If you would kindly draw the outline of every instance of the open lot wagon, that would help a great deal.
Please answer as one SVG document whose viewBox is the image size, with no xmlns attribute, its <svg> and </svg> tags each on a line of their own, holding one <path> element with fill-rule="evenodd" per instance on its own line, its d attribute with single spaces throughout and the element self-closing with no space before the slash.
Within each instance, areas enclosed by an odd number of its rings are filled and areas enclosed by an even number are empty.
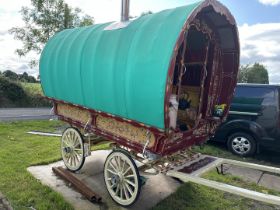
<svg viewBox="0 0 280 210">
<path fill-rule="evenodd" d="M 179 153 L 193 145 L 203 143 L 211 136 L 222 121 L 226 118 L 236 83 L 239 61 L 239 41 L 236 23 L 229 11 L 221 4 L 214 0 L 206 0 L 178 8 L 166 10 L 155 14 L 143 16 L 126 23 L 125 28 L 112 28 L 112 23 L 98 24 L 87 27 L 65 30 L 57 34 L 49 40 L 41 56 L 40 63 L 40 75 L 44 94 L 53 101 L 55 114 L 62 120 L 69 123 L 71 127 L 66 129 L 62 137 L 61 150 L 64 163 L 69 170 L 76 171 L 81 168 L 89 151 L 89 143 L 95 143 L 95 136 L 100 136 L 114 142 L 116 149 L 108 156 L 104 168 L 104 177 L 108 191 L 113 199 L 121 205 L 127 206 L 132 204 L 138 197 L 141 186 L 138 169 L 135 164 L 133 159 L 139 160 L 149 166 L 164 171 L 165 164 L 159 169 L 160 161 Z"/>
</svg>

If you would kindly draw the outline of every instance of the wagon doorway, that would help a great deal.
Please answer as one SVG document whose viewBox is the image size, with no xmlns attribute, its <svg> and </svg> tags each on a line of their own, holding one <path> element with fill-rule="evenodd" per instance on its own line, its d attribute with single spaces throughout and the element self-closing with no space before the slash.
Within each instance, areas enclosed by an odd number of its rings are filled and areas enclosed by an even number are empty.
<svg viewBox="0 0 280 210">
<path fill-rule="evenodd" d="M 173 83 L 173 94 L 175 94 L 179 103 L 178 105 L 177 122 L 176 127 L 181 131 L 187 131 L 191 130 L 196 126 L 200 119 L 205 117 L 210 105 L 208 98 L 209 88 L 212 78 L 214 57 L 216 45 L 214 41 L 211 38 L 210 30 L 201 30 L 200 25 L 193 24 L 189 29 L 185 38 L 178 52 Z"/>
</svg>

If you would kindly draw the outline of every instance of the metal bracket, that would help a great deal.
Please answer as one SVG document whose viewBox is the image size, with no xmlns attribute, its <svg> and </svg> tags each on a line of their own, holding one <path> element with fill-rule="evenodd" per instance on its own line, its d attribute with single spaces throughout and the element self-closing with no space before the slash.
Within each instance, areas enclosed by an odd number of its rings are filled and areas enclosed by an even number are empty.
<svg viewBox="0 0 280 210">
<path fill-rule="evenodd" d="M 224 168 L 224 164 L 222 163 L 219 168 L 219 166 L 216 166 L 217 173 L 221 175 L 226 175 Z"/>
<path fill-rule="evenodd" d="M 150 142 L 151 136 L 150 130 L 149 132 L 148 130 L 146 134 L 147 140 L 143 148 L 143 150 L 142 154 L 144 158 L 147 158 L 146 149 Z"/>
</svg>

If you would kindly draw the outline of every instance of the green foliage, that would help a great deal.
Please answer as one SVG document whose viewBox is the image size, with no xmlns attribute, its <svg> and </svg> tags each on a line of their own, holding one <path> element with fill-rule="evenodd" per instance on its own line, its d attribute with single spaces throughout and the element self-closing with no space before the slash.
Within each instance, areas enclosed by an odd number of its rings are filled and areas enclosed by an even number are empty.
<svg viewBox="0 0 280 210">
<path fill-rule="evenodd" d="M 21 100 L 25 97 L 26 97 L 25 93 L 22 87 L 18 84 L 9 80 L 4 77 L 0 77 L 0 95 L 3 97 L 5 97 L 13 102 L 18 101 L 16 100 Z"/>
<path fill-rule="evenodd" d="M 25 72 L 23 74 L 19 75 L 19 79 L 21 82 L 36 83 L 37 82 L 35 78 L 34 77 L 29 75 Z"/>
<path fill-rule="evenodd" d="M 2 75 L 7 78 L 13 81 L 18 80 L 18 75 L 14 72 L 10 70 L 7 70 L 3 72 Z"/>
<path fill-rule="evenodd" d="M 42 107 L 51 106 L 51 104 L 48 100 L 43 97 L 43 94 L 41 89 L 41 85 L 38 83 L 21 83 L 12 81 L 2 76 L 0 76 L 0 107 Z"/>
<path fill-rule="evenodd" d="M 36 77 L 34 77 L 30 75 L 29 75 L 25 72 L 22 74 L 18 74 L 10 70 L 7 70 L 5 71 L 1 74 L 0 73 L 0 77 L 2 75 L 4 77 L 12 81 L 18 81 L 30 83 L 35 83 L 37 82 L 35 78 Z"/>
<path fill-rule="evenodd" d="M 265 84 L 269 84 L 269 81 L 268 72 L 264 65 L 257 63 L 255 63 L 255 64 L 251 66 L 249 65 L 241 66 L 239 71 L 238 78 L 238 82 L 241 83 L 254 83 Z"/>
<path fill-rule="evenodd" d="M 26 105 L 25 103 L 25 107 L 49 107 L 52 105 L 50 101 L 45 98 L 44 99 L 44 95 L 42 91 L 41 84 L 39 83 L 21 83 L 21 85 L 26 93 L 28 99 Z"/>
<path fill-rule="evenodd" d="M 93 24 L 94 21 L 92 17 L 88 15 L 84 15 L 79 8 L 72 8 L 66 3 L 62 0 L 31 0 L 31 8 L 26 7 L 22 7 L 20 12 L 25 25 L 24 27 L 13 27 L 9 32 L 13 34 L 15 39 L 23 41 L 23 48 L 15 50 L 19 56 L 25 56 L 28 52 L 33 51 L 37 53 L 41 53 L 43 47 L 48 40 L 52 36 L 56 33 L 64 29 L 78 27 Z M 32 61 L 31 64 L 35 65 L 37 61 Z"/>
<path fill-rule="evenodd" d="M 248 83 L 254 83 L 269 84 L 269 81 L 268 72 L 264 65 L 257 63 L 255 63 L 251 68 L 248 75 Z"/>
</svg>

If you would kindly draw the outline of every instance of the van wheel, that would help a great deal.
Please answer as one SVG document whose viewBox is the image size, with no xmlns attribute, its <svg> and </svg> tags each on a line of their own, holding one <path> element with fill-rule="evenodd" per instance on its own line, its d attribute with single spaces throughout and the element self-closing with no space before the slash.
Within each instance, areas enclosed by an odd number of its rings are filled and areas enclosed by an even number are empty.
<svg viewBox="0 0 280 210">
<path fill-rule="evenodd" d="M 245 157 L 248 156 L 252 156 L 256 151 L 256 143 L 253 137 L 249 134 L 242 132 L 237 132 L 229 136 L 227 143 L 228 149 L 234 154 Z"/>
</svg>

